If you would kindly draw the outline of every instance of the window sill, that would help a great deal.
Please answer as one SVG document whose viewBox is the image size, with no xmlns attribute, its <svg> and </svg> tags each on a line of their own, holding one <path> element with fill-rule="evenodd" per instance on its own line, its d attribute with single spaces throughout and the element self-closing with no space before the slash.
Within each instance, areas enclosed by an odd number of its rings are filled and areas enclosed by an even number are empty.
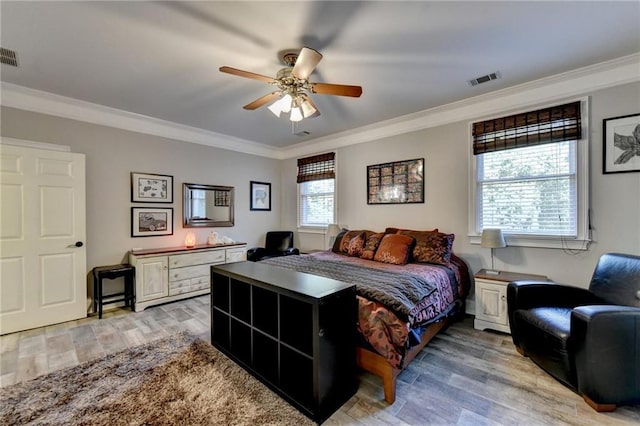
<svg viewBox="0 0 640 426">
<path fill-rule="evenodd" d="M 326 234 L 327 230 L 327 227 L 325 226 L 314 227 L 310 226 L 298 226 L 296 230 L 300 233 L 319 234 Z"/>
<path fill-rule="evenodd" d="M 512 235 L 506 234 L 505 239 L 508 246 L 524 247 L 543 248 L 557 249 L 580 250 L 584 251 L 588 250 L 592 239 L 583 239 L 567 237 L 534 236 Z M 481 235 L 469 235 L 470 244 L 480 244 L 481 240 Z"/>
</svg>

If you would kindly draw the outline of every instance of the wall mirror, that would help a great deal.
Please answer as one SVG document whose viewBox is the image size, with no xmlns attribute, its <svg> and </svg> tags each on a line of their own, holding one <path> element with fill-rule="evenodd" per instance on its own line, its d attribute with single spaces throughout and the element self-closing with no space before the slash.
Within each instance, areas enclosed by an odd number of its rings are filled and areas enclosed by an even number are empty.
<svg viewBox="0 0 640 426">
<path fill-rule="evenodd" d="M 226 186 L 217 186 L 187 183 L 183 183 L 183 226 L 187 228 L 192 227 L 230 227 L 234 226 L 234 188 Z"/>
</svg>

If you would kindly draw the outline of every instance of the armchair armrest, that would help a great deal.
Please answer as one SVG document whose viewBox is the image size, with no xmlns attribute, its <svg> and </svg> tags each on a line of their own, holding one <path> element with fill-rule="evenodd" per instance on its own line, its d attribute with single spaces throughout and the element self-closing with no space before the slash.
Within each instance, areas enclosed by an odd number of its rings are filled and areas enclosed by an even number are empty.
<svg viewBox="0 0 640 426">
<path fill-rule="evenodd" d="M 266 253 L 267 252 L 265 248 L 259 247 L 255 247 L 257 248 L 252 248 L 247 250 L 247 260 L 252 261 L 257 261 L 261 259 Z"/>
<path fill-rule="evenodd" d="M 300 253 L 299 249 L 297 248 L 292 248 L 294 247 L 290 248 L 289 248 L 284 251 L 284 255 L 299 255 Z"/>
<path fill-rule="evenodd" d="M 507 295 L 508 305 L 510 312 L 519 309 L 529 309 L 542 306 L 547 307 L 567 307 L 571 308 L 582 305 L 599 304 L 603 301 L 585 289 L 556 283 L 549 281 L 520 280 L 509 283 L 507 290 Z"/>
<path fill-rule="evenodd" d="M 575 360 L 579 393 L 598 404 L 634 404 L 640 402 L 640 335 L 640 308 L 616 305 L 599 305 L 575 307 L 571 315 L 571 341 L 575 351 Z"/>
</svg>

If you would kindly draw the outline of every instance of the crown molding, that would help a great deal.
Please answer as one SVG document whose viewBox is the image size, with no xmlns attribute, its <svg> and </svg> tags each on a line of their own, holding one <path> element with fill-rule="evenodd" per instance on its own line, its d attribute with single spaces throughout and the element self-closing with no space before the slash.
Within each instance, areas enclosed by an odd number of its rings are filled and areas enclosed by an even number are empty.
<svg viewBox="0 0 640 426">
<path fill-rule="evenodd" d="M 206 130 L 129 112 L 109 107 L 4 82 L 0 82 L 1 104 L 5 106 L 75 120 L 127 130 L 135 132 L 168 138 L 271 158 L 277 158 L 281 155 L 277 150 L 266 145 Z"/>
<path fill-rule="evenodd" d="M 202 129 L 150 117 L 4 82 L 0 83 L 2 105 L 19 109 L 147 134 L 276 159 L 285 159 L 372 141 L 460 121 L 476 119 L 498 113 L 518 109 L 567 97 L 582 95 L 610 87 L 640 81 L 640 53 L 623 57 L 462 100 L 438 107 L 402 116 L 282 148 L 278 148 Z"/>
<path fill-rule="evenodd" d="M 438 107 L 414 113 L 324 137 L 311 140 L 287 147 L 282 158 L 291 158 L 339 148 L 346 146 L 363 143 L 460 121 L 477 119 L 499 113 L 519 109 L 568 97 L 573 97 L 624 84 L 640 81 L 640 53 L 638 53 L 544 78 L 455 102 Z"/>
</svg>

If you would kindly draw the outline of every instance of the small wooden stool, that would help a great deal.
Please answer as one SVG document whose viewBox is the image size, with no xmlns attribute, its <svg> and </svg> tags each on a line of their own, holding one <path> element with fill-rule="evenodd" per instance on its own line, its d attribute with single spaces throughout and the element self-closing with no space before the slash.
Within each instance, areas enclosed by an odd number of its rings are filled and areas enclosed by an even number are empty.
<svg viewBox="0 0 640 426">
<path fill-rule="evenodd" d="M 125 301 L 125 306 L 130 307 L 133 312 L 135 308 L 134 281 L 135 281 L 135 269 L 132 265 L 126 264 L 120 264 L 118 265 L 103 266 L 93 268 L 94 293 L 93 296 L 94 308 L 98 313 L 99 320 L 102 318 L 103 305 L 121 302 Z M 102 294 L 103 289 L 102 282 L 103 279 L 114 279 L 119 277 L 124 277 L 125 281 L 124 292 L 105 295 Z M 111 299 L 119 296 L 124 296 L 121 298 Z M 108 300 L 104 300 L 105 296 Z"/>
</svg>

